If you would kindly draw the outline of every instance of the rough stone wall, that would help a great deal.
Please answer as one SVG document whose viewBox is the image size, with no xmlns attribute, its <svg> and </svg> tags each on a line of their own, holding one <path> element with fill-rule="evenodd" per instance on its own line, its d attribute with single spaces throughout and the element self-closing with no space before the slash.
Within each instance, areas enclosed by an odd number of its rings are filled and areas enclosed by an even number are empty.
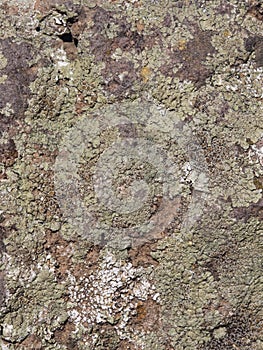
<svg viewBox="0 0 263 350">
<path fill-rule="evenodd" d="M 257 0 L 0 0 L 0 168 L 1 203 L 0 220 L 0 291 L 1 349 L 108 350 L 182 350 L 263 350 L 262 308 L 263 292 L 262 270 L 263 264 L 263 197 L 263 3 Z M 147 192 L 143 182 L 149 184 Z"/>
</svg>

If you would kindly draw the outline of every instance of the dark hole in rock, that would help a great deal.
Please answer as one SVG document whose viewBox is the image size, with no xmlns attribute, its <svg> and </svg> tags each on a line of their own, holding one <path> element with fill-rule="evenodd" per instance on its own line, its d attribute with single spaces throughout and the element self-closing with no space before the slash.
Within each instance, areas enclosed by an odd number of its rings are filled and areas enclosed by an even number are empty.
<svg viewBox="0 0 263 350">
<path fill-rule="evenodd" d="M 61 35 L 59 35 L 59 37 L 63 42 L 68 43 L 72 43 L 72 41 L 77 48 L 78 44 L 78 39 L 73 37 L 71 33 L 69 32 L 70 33 L 65 33 Z"/>
<path fill-rule="evenodd" d="M 74 44 L 77 48 L 78 46 L 78 42 L 79 42 L 77 38 L 73 38 Z"/>
<path fill-rule="evenodd" d="M 78 21 L 78 17 L 71 17 L 73 18 L 69 18 L 67 21 L 67 23 L 68 23 L 72 24 L 77 22 Z"/>
<path fill-rule="evenodd" d="M 64 42 L 73 42 L 73 37 L 71 33 L 65 33 L 61 35 L 59 35 L 59 38 Z"/>
</svg>

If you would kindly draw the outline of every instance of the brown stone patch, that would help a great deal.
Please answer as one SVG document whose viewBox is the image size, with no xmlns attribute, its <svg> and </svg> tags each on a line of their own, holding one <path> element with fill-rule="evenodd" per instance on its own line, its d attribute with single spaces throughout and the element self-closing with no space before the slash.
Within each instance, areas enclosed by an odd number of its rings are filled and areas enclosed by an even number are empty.
<svg viewBox="0 0 263 350">
<path fill-rule="evenodd" d="M 255 177 L 254 180 L 254 184 L 256 188 L 256 189 L 260 189 L 263 190 L 263 176 L 257 176 L 259 177 Z"/>
<path fill-rule="evenodd" d="M 131 30 L 131 24 L 127 22 L 127 20 L 120 15 L 120 18 L 116 18 L 116 13 L 107 11 L 99 7 L 97 7 L 93 12 L 92 22 L 94 23 L 91 29 L 92 36 L 90 39 L 90 48 L 91 52 L 95 57 L 96 61 L 101 62 L 105 62 L 106 66 L 102 73 L 105 83 L 106 90 L 115 95 L 121 97 L 126 93 L 131 92 L 134 82 L 140 79 L 139 73 L 135 70 L 133 62 L 123 58 L 116 60 L 110 56 L 119 48 L 122 52 L 130 52 L 133 50 L 138 53 L 145 49 L 146 43 L 143 33 L 135 30 Z M 107 37 L 104 29 L 112 25 L 116 26 L 116 35 L 112 38 Z"/>
<path fill-rule="evenodd" d="M 16 148 L 16 146 L 13 139 L 9 139 L 8 142 L 4 143 L 0 143 L 0 164 L 1 162 L 4 166 L 3 172 L 0 175 L 0 180 L 3 179 L 7 179 L 6 168 L 9 167 L 13 166 L 16 161 L 16 160 L 18 157 L 18 152 Z M 10 131 L 9 135 L 11 133 Z M 0 133 L 1 135 L 1 130 Z"/>
<path fill-rule="evenodd" d="M 89 268 L 90 269 L 88 270 L 97 268 L 98 264 L 99 257 L 100 255 L 100 251 L 99 247 L 95 246 L 87 253 L 87 254 L 85 258 L 87 268 L 88 266 Z"/>
<path fill-rule="evenodd" d="M 22 350 L 44 350 L 44 348 L 41 343 L 41 339 L 37 336 L 33 334 L 31 335 L 30 335 L 21 343 L 20 343 L 18 348 Z"/>
<path fill-rule="evenodd" d="M 5 304 L 6 291 L 5 284 L 5 280 L 4 273 L 2 272 L 0 272 L 0 307 L 3 307 Z"/>
<path fill-rule="evenodd" d="M 62 328 L 55 331 L 54 334 L 54 338 L 59 345 L 63 345 L 67 347 L 67 349 L 74 350 L 78 350 L 79 348 L 77 344 L 78 341 L 72 338 L 72 333 L 74 332 L 75 328 L 74 324 L 68 321 Z"/>
<path fill-rule="evenodd" d="M 188 41 L 184 41 L 178 42 L 176 47 L 170 47 L 167 52 L 167 56 L 170 58 L 162 66 L 160 70 L 164 75 L 169 76 L 174 76 L 173 70 L 177 65 L 182 64 L 182 66 L 175 75 L 180 81 L 189 80 L 195 83 L 198 87 L 204 84 L 206 79 L 212 75 L 212 70 L 205 65 L 206 59 L 209 54 L 213 54 L 215 50 L 211 43 L 211 38 L 212 34 L 211 31 L 202 31 L 198 25 L 192 24 L 188 24 L 191 29 L 194 38 Z"/>
<path fill-rule="evenodd" d="M 46 237 L 46 243 L 44 244 L 44 248 L 49 251 L 56 260 L 57 264 L 56 269 L 56 273 L 59 280 L 63 280 L 67 278 L 67 273 L 70 269 L 70 267 L 72 264 L 71 258 L 72 256 L 72 245 L 71 243 L 64 240 L 58 232 L 56 232 L 48 231 Z"/>
<path fill-rule="evenodd" d="M 65 51 L 68 59 L 71 60 L 75 60 L 77 58 L 78 54 L 77 47 L 75 43 L 74 42 L 74 38 L 68 40 L 72 40 L 68 42 L 66 40 L 63 44 L 63 48 Z"/>
<path fill-rule="evenodd" d="M 114 52 L 116 48 L 120 48 L 123 51 L 130 51 L 134 48 L 136 52 L 140 52 L 144 49 L 145 43 L 143 35 L 131 30 L 130 26 L 125 23 L 120 26 L 121 28 L 119 32 L 118 33 L 117 37 L 114 38 L 111 45 L 111 50 Z"/>
<path fill-rule="evenodd" d="M 74 37 L 79 38 L 79 36 L 83 33 L 85 29 L 92 20 L 93 11 L 86 9 L 84 6 L 77 9 L 77 17 L 76 17 L 71 20 L 72 23 L 71 28 L 71 32 Z"/>
<path fill-rule="evenodd" d="M 152 299 L 148 299 L 144 301 L 139 301 L 136 308 L 136 315 L 130 319 L 128 325 L 136 332 L 144 332 L 148 333 L 150 332 L 162 335 L 165 334 L 164 328 L 162 323 L 161 312 L 161 306 Z M 127 346 L 127 349 L 134 349 L 133 345 L 126 340 L 119 345 L 118 349 L 126 349 L 125 346 Z M 173 349 L 169 343 L 169 339 L 165 337 L 163 340 L 165 346 L 167 350 L 171 350 Z"/>
<path fill-rule="evenodd" d="M 98 39 L 102 40 L 102 36 L 108 43 L 107 47 L 113 52 L 118 48 L 122 50 L 127 52 L 133 49 L 138 53 L 142 51 L 145 47 L 145 40 L 143 32 L 144 27 L 142 23 L 138 23 L 137 30 L 132 30 L 131 25 L 121 13 L 118 13 L 118 17 L 116 16 L 117 12 L 111 11 L 107 11 L 100 7 L 97 7 L 95 10 L 91 11 L 93 23 L 91 30 L 94 34 L 94 36 L 91 42 L 91 48 L 93 48 L 93 53 L 98 57 L 103 58 L 99 49 L 99 48 L 103 49 L 102 45 L 96 47 L 94 43 L 99 41 Z M 105 29 L 111 25 L 115 25 L 117 27 L 116 31 L 116 35 L 112 38 L 108 38 L 105 34 Z"/>
<path fill-rule="evenodd" d="M 71 272 L 78 280 L 82 277 L 84 276 L 86 277 L 98 270 L 99 261 L 100 253 L 100 248 L 97 246 L 92 246 L 94 247 L 87 248 L 87 253 L 81 262 L 68 265 L 68 271 L 72 271 Z M 82 285 L 81 281 L 79 283 Z"/>
<path fill-rule="evenodd" d="M 160 329 L 161 324 L 160 315 L 160 306 L 155 301 L 151 299 L 147 299 L 146 301 L 140 301 L 137 306 L 136 309 L 136 316 L 129 321 L 132 322 L 133 326 L 140 328 L 140 327 L 145 331 L 152 331 Z"/>
<path fill-rule="evenodd" d="M 250 218 L 254 217 L 260 220 L 263 220 L 263 198 L 262 198 L 256 203 L 254 203 L 248 206 L 249 207 L 244 207 L 234 208 L 233 211 L 233 217 L 234 217 L 238 220 L 242 220 L 246 223 Z M 260 182 L 260 183 L 262 187 L 262 182 Z"/>
<path fill-rule="evenodd" d="M 74 251 L 78 249 L 78 242 L 68 241 L 63 239 L 59 232 L 53 232 L 50 230 L 48 230 L 46 236 L 46 241 L 43 247 L 52 254 L 53 258 L 55 258 L 57 263 L 56 268 L 56 272 L 58 280 L 63 280 L 67 279 L 69 270 L 70 270 L 77 279 L 83 276 L 83 274 L 91 273 L 97 268 L 98 264 L 100 250 L 99 247 L 95 246 L 87 248 L 87 252 L 85 257 L 83 257 L 83 263 L 73 263 L 72 258 Z"/>
<path fill-rule="evenodd" d="M 211 31 L 202 31 L 198 26 L 194 26 L 195 28 L 194 38 L 188 42 L 187 42 L 185 50 L 181 50 L 179 56 L 179 61 L 184 65 L 179 70 L 176 75 L 181 80 L 189 80 L 194 82 L 199 86 L 203 85 L 205 81 L 212 73 L 211 69 L 205 66 L 205 61 L 208 54 L 214 54 L 215 50 L 211 43 Z"/>
<path fill-rule="evenodd" d="M 106 68 L 102 72 L 102 76 L 104 77 L 106 89 L 111 93 L 119 97 L 123 97 L 131 91 L 135 82 L 138 78 L 138 74 L 135 70 L 133 63 L 125 59 L 118 60 L 120 61 L 111 60 L 106 63 Z"/>
<path fill-rule="evenodd" d="M 2 163 L 6 166 L 8 167 L 12 166 L 15 162 L 18 156 L 18 152 L 17 151 L 16 146 L 13 139 L 11 139 L 7 142 L 9 143 L 1 144 L 0 147 L 0 163 Z"/>
<path fill-rule="evenodd" d="M 95 57 L 97 61 L 104 61 L 110 59 L 111 51 L 110 46 L 111 48 L 111 44 L 109 39 L 105 38 L 102 34 L 98 33 L 93 36 L 92 37 L 90 40 L 90 46 L 91 52 Z"/>
<path fill-rule="evenodd" d="M 137 345 L 136 347 L 131 343 L 125 340 L 121 341 L 121 342 L 118 347 L 117 350 L 138 350 L 138 349 Z"/>
<path fill-rule="evenodd" d="M 154 266 L 158 265 L 158 262 L 152 258 L 151 254 L 157 244 L 155 243 L 148 243 L 141 246 L 133 248 L 129 251 L 129 257 L 134 267 L 142 266 L 145 267 L 150 266 Z"/>
<path fill-rule="evenodd" d="M 255 60 L 257 67 L 262 67 L 263 65 L 263 37 L 261 36 L 258 35 L 254 36 L 249 36 L 245 41 L 245 47 L 248 52 L 251 52 L 249 53 L 255 52 Z"/>
<path fill-rule="evenodd" d="M 33 65 L 29 62 L 34 58 L 34 54 L 33 46 L 27 42 L 16 43 L 13 39 L 8 38 L 0 41 L 0 49 L 7 60 L 7 66 L 0 71 L 0 75 L 6 75 L 7 79 L 0 85 L 0 93 L 1 97 L 0 104 L 0 109 L 4 109 L 8 103 L 12 111 L 8 115 L 0 114 L 0 129 L 2 133 L 5 130 L 9 130 L 15 122 L 17 120 L 22 119 L 28 104 L 27 101 L 30 97 L 31 93 L 30 94 L 29 84 L 36 78 L 37 72 L 37 67 Z"/>
<path fill-rule="evenodd" d="M 261 40 L 256 44 L 255 49 L 255 59 L 257 67 L 262 67 L 263 65 L 263 37 L 262 40 Z"/>
</svg>

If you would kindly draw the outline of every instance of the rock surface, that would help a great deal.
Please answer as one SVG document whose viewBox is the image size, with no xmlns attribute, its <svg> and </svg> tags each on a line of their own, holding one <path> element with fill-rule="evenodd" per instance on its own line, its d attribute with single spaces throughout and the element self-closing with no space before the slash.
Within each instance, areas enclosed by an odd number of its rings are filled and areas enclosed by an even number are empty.
<svg viewBox="0 0 263 350">
<path fill-rule="evenodd" d="M 0 5 L 0 146 L 0 186 L 1 190 L 0 231 L 0 293 L 1 349 L 94 350 L 194 350 L 259 350 L 263 348 L 262 308 L 263 228 L 263 4 L 256 0 L 41 0 L 1 0 Z"/>
</svg>

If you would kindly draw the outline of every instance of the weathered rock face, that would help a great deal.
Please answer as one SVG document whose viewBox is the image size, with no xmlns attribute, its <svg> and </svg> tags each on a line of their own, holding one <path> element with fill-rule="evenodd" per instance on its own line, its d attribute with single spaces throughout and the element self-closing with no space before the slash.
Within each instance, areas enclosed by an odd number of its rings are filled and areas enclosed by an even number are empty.
<svg viewBox="0 0 263 350">
<path fill-rule="evenodd" d="M 263 34 L 263 9 L 260 1 L 248 0 L 186 0 L 182 1 L 162 0 L 91 0 L 53 1 L 1 0 L 0 15 L 0 168 L 1 205 L 0 218 L 0 293 L 1 349 L 107 350 L 112 349 L 204 350 L 223 349 L 259 350 L 263 348 L 262 313 L 263 285 L 262 281 L 263 125 Z"/>
</svg>

